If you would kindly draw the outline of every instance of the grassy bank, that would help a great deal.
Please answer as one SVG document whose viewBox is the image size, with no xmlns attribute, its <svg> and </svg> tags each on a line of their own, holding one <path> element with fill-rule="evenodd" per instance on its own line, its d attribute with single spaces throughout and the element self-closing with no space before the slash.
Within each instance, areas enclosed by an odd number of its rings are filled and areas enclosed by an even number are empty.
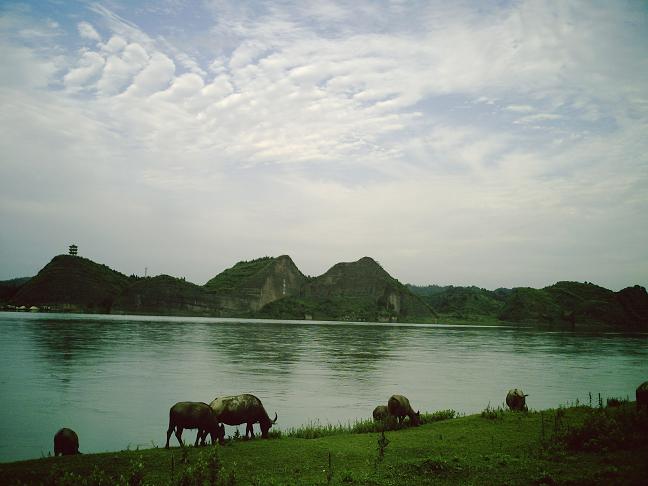
<svg viewBox="0 0 648 486">
<path fill-rule="evenodd" d="M 518 413 L 490 409 L 481 414 L 444 420 L 431 420 L 423 426 L 379 433 L 340 427 L 317 433 L 317 426 L 311 424 L 308 435 L 316 438 L 300 438 L 298 431 L 284 433 L 269 440 L 229 440 L 226 446 L 195 448 L 154 449 L 51 458 L 0 464 L 0 484 L 160 484 L 164 485 L 215 484 L 359 484 L 382 485 L 423 484 L 644 484 L 648 473 L 648 411 L 638 411 L 632 403 L 610 408 L 571 407 L 540 412 Z"/>
</svg>

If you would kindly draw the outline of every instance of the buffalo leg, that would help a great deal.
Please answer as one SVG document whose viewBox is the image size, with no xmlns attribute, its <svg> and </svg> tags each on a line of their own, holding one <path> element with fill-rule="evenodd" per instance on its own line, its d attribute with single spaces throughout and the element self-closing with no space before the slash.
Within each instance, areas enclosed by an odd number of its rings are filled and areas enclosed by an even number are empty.
<svg viewBox="0 0 648 486">
<path fill-rule="evenodd" d="M 254 438 L 253 425 L 253 423 L 247 423 L 246 432 L 246 438 L 248 435 L 248 431 L 250 434 L 250 438 Z"/>
<path fill-rule="evenodd" d="M 166 443 L 165 448 L 169 449 L 169 442 L 171 434 L 173 433 L 174 428 L 175 427 L 170 424 L 166 434 Z"/>
<path fill-rule="evenodd" d="M 184 447 L 184 444 L 182 440 L 182 436 L 183 428 L 179 426 L 177 426 L 175 432 L 176 437 L 181 447 Z"/>
<path fill-rule="evenodd" d="M 198 443 L 198 438 L 200 438 L 200 444 L 201 446 L 205 446 L 206 442 L 206 438 L 208 433 L 207 429 L 203 430 L 199 430 L 198 433 L 197 437 L 197 441 Z"/>
</svg>

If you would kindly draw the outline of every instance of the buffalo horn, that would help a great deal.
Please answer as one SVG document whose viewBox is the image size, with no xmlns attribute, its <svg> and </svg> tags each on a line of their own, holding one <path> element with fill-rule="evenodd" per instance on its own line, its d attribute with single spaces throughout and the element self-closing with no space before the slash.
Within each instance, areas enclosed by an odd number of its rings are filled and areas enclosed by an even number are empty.
<svg viewBox="0 0 648 486">
<path fill-rule="evenodd" d="M 276 423 L 277 419 L 277 414 L 275 411 L 275 418 L 272 423 L 274 423 L 272 424 Z"/>
</svg>

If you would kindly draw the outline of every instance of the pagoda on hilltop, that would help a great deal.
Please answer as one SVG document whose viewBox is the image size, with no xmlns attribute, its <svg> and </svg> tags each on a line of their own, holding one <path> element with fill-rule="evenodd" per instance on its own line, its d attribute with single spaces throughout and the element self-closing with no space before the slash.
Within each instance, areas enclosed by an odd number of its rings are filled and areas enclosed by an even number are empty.
<svg viewBox="0 0 648 486">
<path fill-rule="evenodd" d="M 78 248 L 76 244 L 73 244 L 69 245 L 69 255 L 76 256 L 77 256 L 78 250 Z"/>
</svg>

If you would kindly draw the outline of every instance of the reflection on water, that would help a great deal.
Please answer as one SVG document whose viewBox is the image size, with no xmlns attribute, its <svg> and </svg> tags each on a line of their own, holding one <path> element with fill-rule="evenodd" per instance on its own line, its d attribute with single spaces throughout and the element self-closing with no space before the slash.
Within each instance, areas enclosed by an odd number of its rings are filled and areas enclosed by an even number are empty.
<svg viewBox="0 0 648 486">
<path fill-rule="evenodd" d="M 170 406 L 180 400 L 209 401 L 218 396 L 250 392 L 260 397 L 270 414 L 279 413 L 278 428 L 297 426 L 312 420 L 335 423 L 369 417 L 372 409 L 394 393 L 407 394 L 415 408 L 430 411 L 449 408 L 468 413 L 480 412 L 487 404 L 500 405 L 508 388 L 523 387 L 532 408 L 554 407 L 578 399 L 587 402 L 589 392 L 610 396 L 632 396 L 637 385 L 648 377 L 648 335 L 554 333 L 529 329 L 475 327 L 263 321 L 223 319 L 0 313 L 2 352 L 0 356 L 0 384 L 6 412 L 0 420 L 0 461 L 38 457 L 52 450 L 52 436 L 65 425 L 79 432 L 82 451 L 93 452 L 163 444 Z"/>
</svg>

